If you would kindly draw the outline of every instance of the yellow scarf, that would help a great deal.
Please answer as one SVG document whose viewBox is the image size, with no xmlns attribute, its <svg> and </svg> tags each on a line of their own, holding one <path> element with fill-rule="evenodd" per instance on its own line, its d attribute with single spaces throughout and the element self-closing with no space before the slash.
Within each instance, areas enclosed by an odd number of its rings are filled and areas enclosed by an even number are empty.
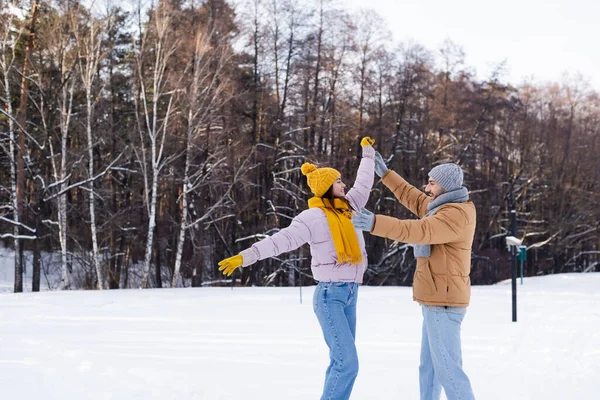
<svg viewBox="0 0 600 400">
<path fill-rule="evenodd" d="M 335 198 L 333 206 L 328 198 L 313 197 L 308 200 L 308 204 L 309 208 L 320 208 L 325 212 L 338 258 L 338 262 L 343 263 L 358 264 L 362 262 L 362 256 L 356 232 L 351 221 L 352 213 L 349 209 L 348 202 L 343 199 Z"/>
</svg>

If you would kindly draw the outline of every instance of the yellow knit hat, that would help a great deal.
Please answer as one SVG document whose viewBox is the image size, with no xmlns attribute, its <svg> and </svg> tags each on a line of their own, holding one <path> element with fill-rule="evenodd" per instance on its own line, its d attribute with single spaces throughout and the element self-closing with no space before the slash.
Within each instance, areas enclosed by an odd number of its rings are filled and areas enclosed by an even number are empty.
<svg viewBox="0 0 600 400">
<path fill-rule="evenodd" d="M 304 163 L 301 168 L 302 173 L 307 176 L 307 182 L 313 194 L 317 197 L 322 197 L 337 179 L 341 176 L 340 172 L 332 168 L 318 168 L 314 165 L 310 163 Z"/>
</svg>

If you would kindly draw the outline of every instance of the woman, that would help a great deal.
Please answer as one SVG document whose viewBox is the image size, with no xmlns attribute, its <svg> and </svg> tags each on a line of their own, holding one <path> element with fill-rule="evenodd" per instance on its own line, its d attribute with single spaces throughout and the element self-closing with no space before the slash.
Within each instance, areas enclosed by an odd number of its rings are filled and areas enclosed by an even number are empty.
<svg viewBox="0 0 600 400">
<path fill-rule="evenodd" d="M 330 363 L 326 373 L 322 399 L 333 400 L 349 399 L 358 371 L 358 360 L 355 342 L 357 293 L 368 263 L 363 234 L 355 230 L 351 222 L 352 210 L 359 210 L 366 205 L 374 180 L 374 140 L 366 137 L 361 140 L 362 158 L 354 185 L 345 195 L 345 186 L 338 171 L 332 168 L 317 168 L 312 164 L 306 163 L 302 165 L 302 173 L 307 176 L 308 185 L 314 195 L 308 202 L 309 208 L 296 216 L 288 227 L 267 238 L 260 241 L 237 255 L 219 262 L 219 270 L 230 276 L 236 268 L 250 265 L 260 260 L 294 250 L 306 243 L 310 243 L 311 257 L 311 268 L 314 280 L 318 281 L 313 298 L 313 308 L 323 332 L 324 338 L 330 350 Z"/>
</svg>

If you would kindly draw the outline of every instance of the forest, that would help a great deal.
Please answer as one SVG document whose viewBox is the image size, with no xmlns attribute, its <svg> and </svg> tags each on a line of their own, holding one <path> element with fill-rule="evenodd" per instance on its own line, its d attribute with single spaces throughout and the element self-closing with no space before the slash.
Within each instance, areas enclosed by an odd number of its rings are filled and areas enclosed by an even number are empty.
<svg viewBox="0 0 600 400">
<path fill-rule="evenodd" d="M 310 191 L 299 167 L 305 162 L 337 168 L 351 187 L 361 156 L 360 138 L 370 136 L 390 167 L 419 189 L 425 186 L 429 169 L 442 162 L 457 162 L 465 171 L 465 184 L 477 209 L 477 229 L 473 245 L 471 277 L 473 284 L 491 284 L 511 277 L 511 259 L 504 240 L 510 233 L 510 211 L 517 211 L 517 236 L 527 246 L 526 275 L 600 271 L 600 93 L 578 74 L 567 72 L 559 82 L 522 81 L 518 86 L 505 81 L 502 62 L 483 80 L 467 63 L 460 44 L 448 39 L 433 50 L 411 41 L 394 43 L 382 17 L 370 10 L 350 11 L 330 0 L 246 0 L 233 3 L 222 0 L 161 0 L 128 8 L 115 2 L 85 2 L 77 0 L 1 0 L 0 11 L 0 245 L 14 251 L 14 292 L 23 292 L 25 271 L 31 271 L 33 291 L 38 291 L 49 274 L 61 277 L 54 289 L 98 289 L 179 287 L 227 285 L 292 286 L 312 284 L 309 247 L 256 263 L 225 280 L 216 263 L 288 225 L 294 216 L 306 209 Z M 415 262 L 410 246 L 365 234 L 370 263 L 364 279 L 367 285 L 411 285 Z M 375 183 L 368 206 L 372 212 L 403 218 L 413 218 L 381 183 Z"/>
</svg>

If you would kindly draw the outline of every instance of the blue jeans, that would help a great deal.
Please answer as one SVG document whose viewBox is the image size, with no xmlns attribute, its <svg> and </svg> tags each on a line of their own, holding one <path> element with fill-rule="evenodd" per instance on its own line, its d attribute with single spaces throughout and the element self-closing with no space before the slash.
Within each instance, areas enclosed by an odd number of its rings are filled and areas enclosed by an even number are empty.
<svg viewBox="0 0 600 400">
<path fill-rule="evenodd" d="M 324 387 L 321 400 L 345 400 L 349 399 L 358 371 L 358 358 L 355 344 L 356 322 L 356 307 L 359 284 L 350 282 L 319 282 L 316 287 L 313 298 L 313 308 L 323 332 L 324 338 L 329 348 L 330 363 L 326 371 Z"/>
<path fill-rule="evenodd" d="M 462 368 L 461 340 L 460 336 L 461 324 L 466 311 L 466 307 L 442 307 L 422 305 L 423 321 L 421 351 L 419 371 L 420 387 L 420 400 L 440 400 L 442 386 L 448 400 L 475 400 L 469 379 Z"/>
</svg>

